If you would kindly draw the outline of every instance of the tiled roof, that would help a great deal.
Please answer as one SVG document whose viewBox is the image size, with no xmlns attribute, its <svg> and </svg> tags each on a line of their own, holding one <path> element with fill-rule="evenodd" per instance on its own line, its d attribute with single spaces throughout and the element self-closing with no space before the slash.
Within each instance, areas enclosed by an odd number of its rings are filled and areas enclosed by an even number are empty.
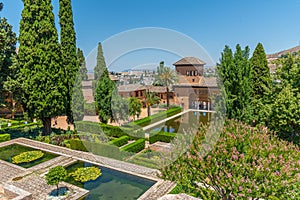
<svg viewBox="0 0 300 200">
<path fill-rule="evenodd" d="M 173 64 L 174 66 L 189 65 L 204 65 L 207 64 L 203 61 L 195 57 L 185 57 Z"/>
</svg>

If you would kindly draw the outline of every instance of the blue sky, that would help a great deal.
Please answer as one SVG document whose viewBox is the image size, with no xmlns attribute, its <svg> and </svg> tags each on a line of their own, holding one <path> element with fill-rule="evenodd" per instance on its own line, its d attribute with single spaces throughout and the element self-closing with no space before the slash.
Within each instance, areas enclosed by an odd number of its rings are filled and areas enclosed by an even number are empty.
<svg viewBox="0 0 300 200">
<path fill-rule="evenodd" d="M 84 52 L 86 56 L 96 47 L 98 42 L 102 42 L 114 35 L 127 30 L 146 27 L 159 27 L 174 30 L 187 36 L 193 39 L 205 49 L 212 58 L 213 62 L 218 62 L 221 52 L 226 44 L 233 48 L 238 43 L 243 46 L 249 45 L 252 51 L 258 42 L 262 42 L 267 53 L 271 53 L 299 45 L 300 37 L 300 0 L 246 0 L 159 0 L 72 0 L 75 27 L 77 35 L 77 44 Z M 23 4 L 21 0 L 1 0 L 4 4 L 4 9 L 0 15 L 7 18 L 9 22 L 14 26 L 14 31 L 19 33 L 19 23 Z M 160 53 L 151 53 L 151 58 L 146 59 L 145 56 L 136 55 L 136 57 L 131 53 L 127 59 L 120 59 L 116 65 L 130 65 L 134 66 L 138 63 L 131 63 L 130 60 L 143 60 L 140 63 L 155 62 L 164 59 L 163 56 L 152 56 Z M 166 60 L 169 65 L 176 61 L 174 55 L 168 56 L 161 54 L 167 57 Z M 58 0 L 53 1 L 55 15 L 57 16 L 58 10 Z"/>
</svg>

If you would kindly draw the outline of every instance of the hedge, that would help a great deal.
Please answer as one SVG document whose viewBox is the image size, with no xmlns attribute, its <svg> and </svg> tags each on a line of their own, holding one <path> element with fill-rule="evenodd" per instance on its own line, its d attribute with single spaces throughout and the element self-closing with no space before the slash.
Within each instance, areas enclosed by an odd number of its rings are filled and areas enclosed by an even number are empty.
<svg viewBox="0 0 300 200">
<path fill-rule="evenodd" d="M 122 147 L 121 150 L 129 152 L 137 153 L 144 149 L 145 147 L 145 139 L 141 138 L 142 139 L 139 139 L 134 142 Z"/>
<path fill-rule="evenodd" d="M 139 127 L 144 127 L 150 125 L 152 123 L 154 123 L 169 117 L 179 113 L 181 112 L 181 107 L 175 107 L 162 112 L 160 112 L 151 116 L 140 119 L 133 122 L 131 122 L 123 126 L 127 127 L 135 129 L 135 130 L 141 128 Z"/>
<path fill-rule="evenodd" d="M 84 151 L 86 152 L 88 151 L 84 143 L 79 139 L 71 139 L 73 140 L 69 140 L 69 144 L 71 149 L 76 150 Z"/>
<path fill-rule="evenodd" d="M 3 142 L 11 140 L 10 139 L 10 134 L 0 134 L 0 142 Z"/>
<path fill-rule="evenodd" d="M 158 134 L 153 135 L 153 131 L 152 134 L 150 131 L 149 143 L 152 144 L 158 141 L 163 142 L 170 143 L 172 139 L 173 139 L 177 136 L 176 135 L 175 133 L 172 133 L 160 131 L 161 132 L 156 133 Z"/>
<path fill-rule="evenodd" d="M 128 143 L 129 137 L 127 136 L 123 136 L 119 138 L 117 138 L 107 143 L 110 144 L 120 147 Z"/>
<path fill-rule="evenodd" d="M 135 132 L 132 128 L 124 127 L 121 128 L 117 126 L 113 126 L 111 125 L 94 122 L 80 121 L 75 123 L 76 125 L 76 130 L 84 132 L 87 132 L 95 134 L 100 134 L 100 135 L 104 133 L 105 135 L 109 137 L 113 137 L 118 138 L 124 136 L 129 136 L 130 139 L 138 139 L 136 138 L 144 137 L 144 133 L 143 131 Z"/>
</svg>

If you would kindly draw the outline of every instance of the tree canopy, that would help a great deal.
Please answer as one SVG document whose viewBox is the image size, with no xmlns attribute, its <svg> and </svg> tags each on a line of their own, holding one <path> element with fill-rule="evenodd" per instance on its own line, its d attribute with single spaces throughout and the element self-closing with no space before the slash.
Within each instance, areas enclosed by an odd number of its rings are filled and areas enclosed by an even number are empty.
<svg viewBox="0 0 300 200">
<path fill-rule="evenodd" d="M 58 35 L 55 27 L 54 20 L 53 8 L 50 0 L 39 0 L 37 1 L 23 0 L 24 6 L 22 13 L 22 18 L 20 24 L 19 44 L 20 43 L 18 58 L 20 67 L 20 76 L 23 80 L 22 84 L 24 108 L 27 111 L 30 118 L 38 118 L 42 120 L 45 134 L 50 134 L 51 130 L 51 118 L 65 113 L 66 97 L 68 94 L 65 82 L 65 70 L 61 63 L 60 50 L 58 42 Z"/>
<path fill-rule="evenodd" d="M 79 65 L 77 55 L 76 41 L 76 37 L 74 28 L 73 15 L 71 3 L 71 0 L 59 0 L 59 22 L 61 30 L 60 31 L 60 45 L 61 51 L 62 65 L 65 71 L 65 78 L 64 82 L 66 86 L 67 92 L 66 112 L 67 118 L 67 122 L 72 124 L 74 121 L 73 115 L 72 104 L 73 89 L 76 77 L 79 71 Z"/>
</svg>

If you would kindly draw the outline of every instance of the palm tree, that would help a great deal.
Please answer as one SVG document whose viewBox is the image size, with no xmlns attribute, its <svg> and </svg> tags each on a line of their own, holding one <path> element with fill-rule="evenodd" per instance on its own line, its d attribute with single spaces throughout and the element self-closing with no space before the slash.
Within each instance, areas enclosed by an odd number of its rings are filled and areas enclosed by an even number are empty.
<svg viewBox="0 0 300 200">
<path fill-rule="evenodd" d="M 133 117 L 133 120 L 135 120 L 135 117 L 137 114 L 140 115 L 142 107 L 142 104 L 140 100 L 135 97 L 130 97 L 128 100 L 128 105 L 129 115 Z"/>
<path fill-rule="evenodd" d="M 146 94 L 146 100 L 145 98 L 146 103 L 148 116 L 152 115 L 151 114 L 151 106 L 155 104 L 158 104 L 160 100 L 160 96 L 159 98 L 156 93 L 152 93 L 148 92 Z"/>
<path fill-rule="evenodd" d="M 173 70 L 169 67 L 164 66 L 164 61 L 160 62 L 160 66 L 158 67 L 157 68 L 157 74 L 155 77 L 155 84 L 164 86 L 166 87 L 167 97 L 167 108 L 169 108 L 169 87 L 178 81 L 178 76 L 175 70 Z"/>
</svg>

